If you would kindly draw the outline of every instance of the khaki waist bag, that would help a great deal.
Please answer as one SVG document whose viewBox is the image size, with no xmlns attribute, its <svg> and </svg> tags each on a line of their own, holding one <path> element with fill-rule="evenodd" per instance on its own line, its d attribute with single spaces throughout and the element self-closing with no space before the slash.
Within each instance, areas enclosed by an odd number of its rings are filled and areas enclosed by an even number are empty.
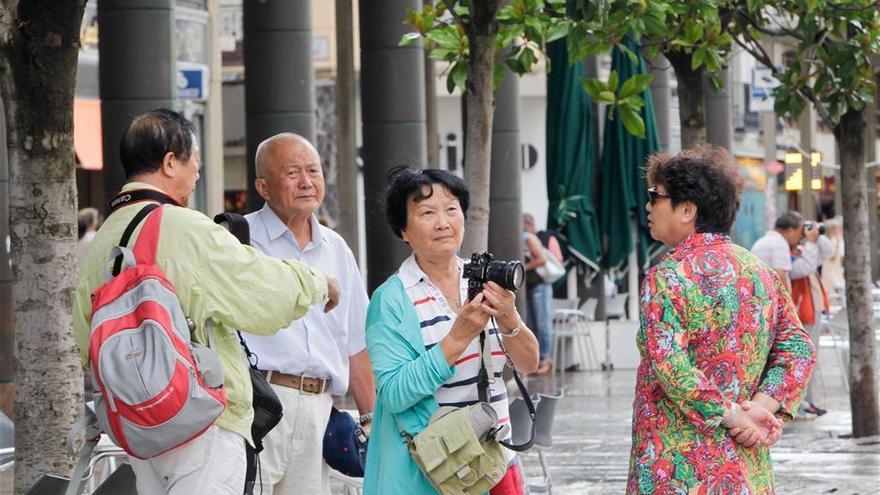
<svg viewBox="0 0 880 495">
<path fill-rule="evenodd" d="M 497 414 L 489 404 L 481 402 L 464 408 L 442 407 L 432 417 L 427 427 L 415 437 L 406 436 L 410 453 L 422 472 L 440 493 L 446 495 L 461 494 L 476 495 L 484 493 L 501 481 L 507 471 L 507 458 L 504 449 L 494 435 L 506 433 L 506 428 L 501 429 L 496 426 Z"/>
<path fill-rule="evenodd" d="M 487 349 L 484 332 L 480 337 L 483 357 L 478 378 L 479 403 L 464 407 L 440 407 L 432 416 L 427 426 L 415 436 L 411 436 L 398 426 L 408 445 L 411 456 L 422 472 L 441 495 L 477 495 L 485 493 L 503 479 L 507 470 L 507 459 L 505 448 L 517 451 L 526 451 L 532 446 L 535 430 L 535 407 L 508 355 L 507 360 L 531 417 L 531 433 L 528 441 L 520 445 L 514 445 L 504 441 L 509 431 L 509 425 L 497 425 L 497 412 L 488 402 L 489 376 L 495 376 L 487 368 L 492 368 L 491 359 Z"/>
</svg>

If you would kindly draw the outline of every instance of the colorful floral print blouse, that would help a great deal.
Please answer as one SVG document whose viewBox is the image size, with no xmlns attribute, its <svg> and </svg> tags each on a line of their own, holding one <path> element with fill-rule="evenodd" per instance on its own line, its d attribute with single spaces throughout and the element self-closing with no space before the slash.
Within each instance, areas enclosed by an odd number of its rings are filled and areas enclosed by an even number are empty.
<svg viewBox="0 0 880 495">
<path fill-rule="evenodd" d="M 641 356 L 634 401 L 632 446 L 627 494 L 733 495 L 774 493 L 770 451 L 764 445 L 749 449 L 736 444 L 719 423 L 733 402 L 741 403 L 761 391 L 781 403 L 779 414 L 790 419 L 796 411 L 813 368 L 814 350 L 809 337 L 799 321 L 789 295 L 775 273 L 745 249 L 733 244 L 725 234 L 695 234 L 688 237 L 646 274 L 641 293 L 641 325 L 637 340 Z"/>
</svg>

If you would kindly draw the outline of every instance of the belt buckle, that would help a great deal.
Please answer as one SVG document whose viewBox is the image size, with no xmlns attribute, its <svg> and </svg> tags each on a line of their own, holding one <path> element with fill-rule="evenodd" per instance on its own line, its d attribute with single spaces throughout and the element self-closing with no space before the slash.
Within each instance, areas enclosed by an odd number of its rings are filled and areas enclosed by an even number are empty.
<svg viewBox="0 0 880 495">
<path fill-rule="evenodd" d="M 321 379 L 309 377 L 301 376 L 300 379 L 300 385 L 299 389 L 300 393 L 303 393 L 316 395 L 322 393 L 323 386 L 323 382 Z M 321 382 L 321 386 L 317 387 L 317 389 L 312 385 L 306 385 L 306 380 L 307 378 Z"/>
</svg>

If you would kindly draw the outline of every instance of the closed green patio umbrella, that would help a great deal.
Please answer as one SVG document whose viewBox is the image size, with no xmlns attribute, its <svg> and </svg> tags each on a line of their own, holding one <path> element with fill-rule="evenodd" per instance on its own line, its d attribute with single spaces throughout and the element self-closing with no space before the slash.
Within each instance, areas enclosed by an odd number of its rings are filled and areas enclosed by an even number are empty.
<svg viewBox="0 0 880 495">
<path fill-rule="evenodd" d="M 581 87 L 582 63 L 569 65 L 567 49 L 563 39 L 549 44 L 547 52 L 550 58 L 551 68 L 547 81 L 546 137 L 547 189 L 549 202 L 548 228 L 556 230 L 568 253 L 581 265 L 597 270 L 601 255 L 598 219 L 591 197 L 595 162 L 593 152 L 595 144 L 592 137 L 590 99 Z"/>
<path fill-rule="evenodd" d="M 643 269 L 647 266 L 651 255 L 660 245 L 650 237 L 645 208 L 647 200 L 647 187 L 643 170 L 647 157 L 660 149 L 650 88 L 642 93 L 645 104 L 640 112 L 646 127 L 644 139 L 632 135 L 625 128 L 619 115 L 605 120 L 602 153 L 600 166 L 601 202 L 600 207 L 601 231 L 607 243 L 603 258 L 603 267 L 613 270 L 622 270 L 626 266 L 628 257 L 634 248 L 631 222 L 635 219 L 638 242 L 639 264 Z M 618 73 L 620 81 L 625 81 L 634 75 L 647 73 L 644 60 L 638 53 L 638 46 L 631 40 L 626 40 L 626 46 L 639 58 L 636 64 L 627 55 L 617 48 L 612 51 L 612 70 Z"/>
</svg>

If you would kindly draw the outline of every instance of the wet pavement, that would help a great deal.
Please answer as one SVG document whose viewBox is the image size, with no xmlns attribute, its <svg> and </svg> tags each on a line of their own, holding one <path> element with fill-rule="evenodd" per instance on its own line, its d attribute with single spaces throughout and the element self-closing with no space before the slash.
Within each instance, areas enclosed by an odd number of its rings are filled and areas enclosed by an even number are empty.
<svg viewBox="0 0 880 495">
<path fill-rule="evenodd" d="M 530 378 L 528 386 L 532 394 L 539 393 L 552 394 L 561 387 L 565 396 L 557 408 L 553 447 L 545 453 L 552 479 L 554 494 L 622 494 L 625 488 L 629 459 L 631 424 L 631 408 L 635 379 L 635 370 L 616 370 L 612 372 L 567 372 L 563 383 L 558 377 Z M 777 494 L 821 494 L 854 495 L 880 494 L 880 437 L 852 439 L 849 400 L 841 374 L 840 362 L 830 339 L 823 337 L 817 378 L 820 388 L 819 405 L 829 410 L 828 414 L 809 421 L 786 424 L 782 440 L 772 448 Z M 523 458 L 527 478 L 534 479 L 541 474 L 539 461 L 534 453 L 526 453 Z"/>
<path fill-rule="evenodd" d="M 557 376 L 528 377 L 528 388 L 532 394 L 554 395 L 561 389 L 564 395 L 557 408 L 552 447 L 545 452 L 555 494 L 618 495 L 624 493 L 629 462 L 631 405 L 635 380 L 635 370 L 616 370 L 612 372 L 568 372 L 562 380 Z M 841 373 L 841 361 L 831 338 L 823 337 L 816 375 L 819 385 L 819 405 L 828 409 L 828 414 L 810 421 L 787 424 L 781 442 L 772 448 L 777 492 L 781 495 L 795 494 L 880 495 L 880 437 L 856 439 L 848 438 L 851 431 L 849 400 Z M 537 481 L 542 471 L 536 452 L 527 452 L 521 458 L 528 481 Z M 0 495 L 11 493 L 11 472 L 0 472 Z M 334 494 L 345 493 L 341 483 L 335 479 L 331 484 Z M 354 408 L 353 402 L 349 396 L 340 405 L 344 408 Z"/>
</svg>

